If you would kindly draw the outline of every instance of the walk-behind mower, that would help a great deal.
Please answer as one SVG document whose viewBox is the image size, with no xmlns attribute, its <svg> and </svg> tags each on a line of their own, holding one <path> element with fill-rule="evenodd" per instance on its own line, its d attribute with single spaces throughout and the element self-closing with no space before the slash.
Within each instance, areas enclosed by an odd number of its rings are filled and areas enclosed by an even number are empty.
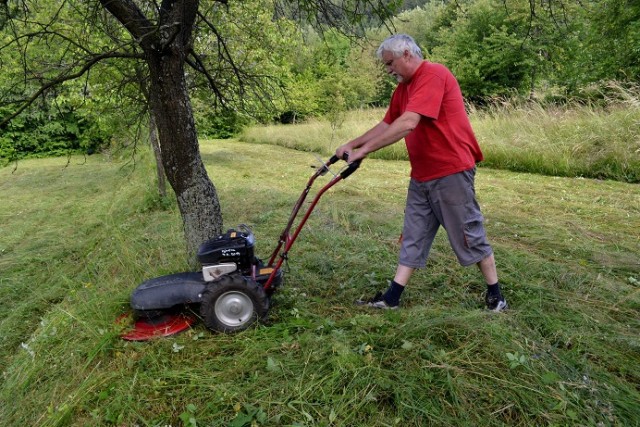
<svg viewBox="0 0 640 427">
<path fill-rule="evenodd" d="M 288 221 L 267 263 L 255 256 L 255 236 L 248 226 L 241 225 L 205 242 L 200 246 L 197 256 L 202 266 L 201 271 L 176 273 L 148 280 L 139 285 L 132 293 L 130 303 L 135 321 L 133 329 L 123 332 L 122 339 L 133 341 L 141 341 L 172 335 L 189 328 L 201 318 L 208 329 L 219 332 L 234 332 L 244 330 L 256 322 L 265 320 L 269 311 L 271 295 L 283 282 L 282 264 L 288 259 L 288 253 L 322 195 L 330 188 L 356 171 L 361 161 L 351 162 L 319 190 L 292 233 L 293 225 L 315 180 L 330 171 L 329 167 L 341 159 L 333 155 L 327 162 L 318 167 L 294 206 Z"/>
</svg>

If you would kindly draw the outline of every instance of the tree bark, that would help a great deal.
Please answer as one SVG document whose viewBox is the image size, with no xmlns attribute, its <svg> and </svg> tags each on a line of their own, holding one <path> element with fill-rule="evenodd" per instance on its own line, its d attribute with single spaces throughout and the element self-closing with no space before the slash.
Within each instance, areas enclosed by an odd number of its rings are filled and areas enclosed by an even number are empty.
<svg viewBox="0 0 640 427">
<path fill-rule="evenodd" d="M 158 134 L 156 117 L 152 109 L 149 110 L 149 138 L 156 162 L 156 168 L 158 184 L 158 194 L 161 199 L 166 199 L 167 195 L 165 174 L 162 162 L 162 155 Z"/>
<path fill-rule="evenodd" d="M 183 220 L 187 249 L 191 255 L 195 255 L 200 244 L 209 238 L 221 233 L 223 222 L 217 191 L 208 176 L 201 158 L 195 125 L 183 67 L 184 62 L 178 55 L 165 53 L 149 56 L 148 62 L 151 78 L 151 101 L 152 113 L 157 119 L 157 127 L 159 132 L 162 162 L 165 174 L 176 195 L 179 208 Z"/>
</svg>

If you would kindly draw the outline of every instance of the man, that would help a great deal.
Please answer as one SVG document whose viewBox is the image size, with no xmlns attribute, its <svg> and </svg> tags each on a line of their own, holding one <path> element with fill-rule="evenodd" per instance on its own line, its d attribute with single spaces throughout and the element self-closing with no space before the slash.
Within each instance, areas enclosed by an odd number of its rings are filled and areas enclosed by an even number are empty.
<svg viewBox="0 0 640 427">
<path fill-rule="evenodd" d="M 398 85 L 393 94 L 384 119 L 362 135 L 337 148 L 336 155 L 341 158 L 347 153 L 350 162 L 362 159 L 372 152 L 405 138 L 411 166 L 411 175 L 406 204 L 402 243 L 395 277 L 384 294 L 380 293 L 367 303 L 371 308 L 398 309 L 401 295 L 415 269 L 425 267 L 432 244 L 440 225 L 446 230 L 450 244 L 462 266 L 477 264 L 487 284 L 486 303 L 488 309 L 497 312 L 507 309 L 507 303 L 501 293 L 492 249 L 487 240 L 483 224 L 483 217 L 476 199 L 474 186 L 475 166 L 483 157 L 470 124 L 457 80 L 445 66 L 423 60 L 421 50 L 409 35 L 399 34 L 388 38 L 380 45 L 377 54 L 389 74 L 396 78 Z"/>
</svg>

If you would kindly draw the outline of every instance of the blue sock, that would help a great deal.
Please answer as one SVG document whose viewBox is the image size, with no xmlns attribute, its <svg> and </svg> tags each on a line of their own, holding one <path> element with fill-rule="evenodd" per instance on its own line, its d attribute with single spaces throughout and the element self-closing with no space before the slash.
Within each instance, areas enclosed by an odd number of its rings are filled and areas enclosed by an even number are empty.
<svg viewBox="0 0 640 427">
<path fill-rule="evenodd" d="M 399 304 L 401 295 L 405 287 L 392 280 L 389 287 L 383 296 L 384 301 L 391 306 L 395 306 Z"/>
</svg>

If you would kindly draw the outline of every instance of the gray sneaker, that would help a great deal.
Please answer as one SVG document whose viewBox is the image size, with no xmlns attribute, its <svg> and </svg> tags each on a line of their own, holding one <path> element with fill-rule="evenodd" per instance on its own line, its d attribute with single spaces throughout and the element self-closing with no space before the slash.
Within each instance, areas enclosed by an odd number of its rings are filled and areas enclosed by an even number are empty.
<svg viewBox="0 0 640 427">
<path fill-rule="evenodd" d="M 372 308 L 387 310 L 395 310 L 399 308 L 399 304 L 397 305 L 390 305 L 384 300 L 382 292 L 378 292 L 374 297 L 368 300 L 357 300 L 355 304 L 366 306 Z"/>
<path fill-rule="evenodd" d="M 505 310 L 509 307 L 504 297 L 499 297 L 491 296 L 487 295 L 485 299 L 487 309 L 494 312 L 500 312 Z"/>
</svg>

